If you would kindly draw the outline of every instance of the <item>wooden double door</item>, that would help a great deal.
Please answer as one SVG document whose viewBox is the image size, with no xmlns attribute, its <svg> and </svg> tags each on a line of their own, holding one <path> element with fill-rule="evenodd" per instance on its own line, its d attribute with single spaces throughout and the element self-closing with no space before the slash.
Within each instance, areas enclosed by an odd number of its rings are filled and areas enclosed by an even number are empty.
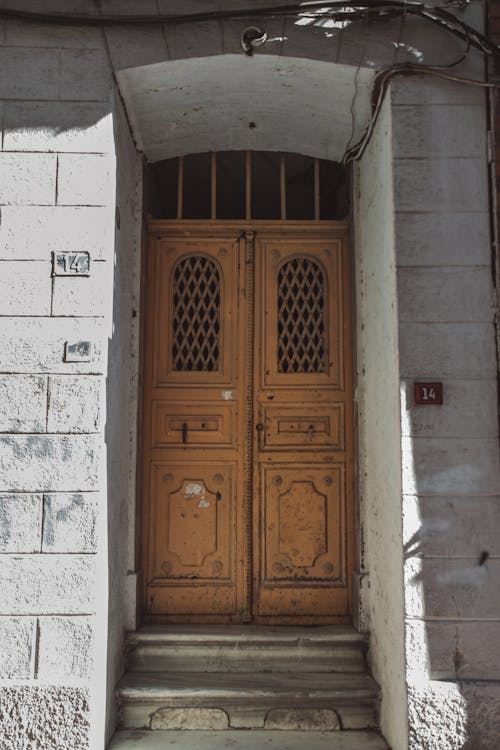
<svg viewBox="0 0 500 750">
<path fill-rule="evenodd" d="M 234 225 L 198 222 L 188 225 L 157 221 L 151 223 L 147 264 L 144 409 L 143 579 L 145 621 L 308 623 L 348 621 L 353 534 L 352 485 L 352 399 L 350 346 L 348 250 L 345 225 L 256 223 Z"/>
</svg>

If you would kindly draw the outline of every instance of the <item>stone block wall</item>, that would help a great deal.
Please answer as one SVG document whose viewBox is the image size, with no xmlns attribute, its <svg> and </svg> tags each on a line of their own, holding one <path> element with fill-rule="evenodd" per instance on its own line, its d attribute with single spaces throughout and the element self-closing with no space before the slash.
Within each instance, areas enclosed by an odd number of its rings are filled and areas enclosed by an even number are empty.
<svg viewBox="0 0 500 750">
<path fill-rule="evenodd" d="M 404 634 L 404 594 L 402 561 L 401 441 L 398 415 L 399 395 L 399 370 L 396 274 L 395 267 L 394 196 L 392 146 L 392 112 L 389 95 L 384 102 L 371 139 L 361 162 L 354 165 L 354 243 L 356 278 L 357 410 L 356 418 L 359 435 L 359 453 L 360 579 L 361 627 L 370 633 L 369 661 L 374 676 L 383 687 L 380 714 L 381 728 L 392 748 L 402 750 L 407 746 L 407 711 Z"/>
<path fill-rule="evenodd" d="M 115 190 L 115 149 L 112 123 L 111 74 L 101 34 L 97 29 L 52 28 L 1 20 L 0 25 L 0 98 L 1 124 L 0 179 L 0 591 L 0 746 L 6 750 L 41 747 L 85 750 L 103 733 L 102 718 L 90 705 L 97 700 L 93 684 L 106 678 L 99 654 L 105 631 L 107 596 L 105 457 L 105 384 L 113 273 Z M 66 251 L 90 253 L 89 276 L 53 276 L 52 254 Z M 66 347 L 82 341 L 89 341 L 90 351 L 78 361 L 66 361 Z"/>
<path fill-rule="evenodd" d="M 500 555 L 498 509 L 500 501 L 500 478 L 498 458 L 497 371 L 495 343 L 495 296 L 491 260 L 487 142 L 487 92 L 477 87 L 423 77 L 396 81 L 393 86 L 393 160 L 398 296 L 403 502 L 403 550 L 405 561 L 406 654 L 409 707 L 409 750 L 433 750 L 437 748 L 489 749 L 492 733 L 500 731 L 500 725 L 490 709 L 500 695 L 499 670 L 494 657 L 500 647 L 498 579 Z M 414 406 L 413 385 L 414 381 L 443 381 L 444 406 Z M 489 717 L 482 731 L 480 716 Z"/>
<path fill-rule="evenodd" d="M 141 398 L 139 379 L 139 338 L 142 223 L 142 159 L 137 152 L 129 131 L 127 118 L 117 96 L 114 108 L 114 128 L 117 157 L 116 226 L 112 316 L 113 324 L 108 350 L 105 441 L 106 445 L 108 556 L 109 584 L 107 650 L 107 712 L 106 730 L 108 737 L 116 727 L 116 702 L 114 696 L 116 684 L 124 669 L 124 630 L 133 631 L 137 626 L 137 571 L 139 564 L 136 553 L 138 532 L 136 491 L 137 429 L 138 404 Z"/>
</svg>

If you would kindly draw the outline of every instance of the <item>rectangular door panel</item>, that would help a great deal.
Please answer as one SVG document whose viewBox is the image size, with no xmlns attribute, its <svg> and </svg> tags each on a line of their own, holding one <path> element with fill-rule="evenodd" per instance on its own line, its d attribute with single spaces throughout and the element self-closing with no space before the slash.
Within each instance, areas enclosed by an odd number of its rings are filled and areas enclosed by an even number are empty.
<svg viewBox="0 0 500 750">
<path fill-rule="evenodd" d="M 235 445 L 236 404 L 205 402 L 192 403 L 180 402 L 156 402 L 152 403 L 153 439 L 153 447 L 194 447 L 210 446 L 230 447 Z"/>
<path fill-rule="evenodd" d="M 345 521 L 343 511 L 345 506 L 344 469 L 342 465 L 320 467 L 300 464 L 288 465 L 277 464 L 272 467 L 264 466 L 261 471 L 263 532 L 261 570 L 257 615 L 262 618 L 281 618 L 285 623 L 288 619 L 307 618 L 325 618 L 347 614 Z"/>
<path fill-rule="evenodd" d="M 150 543 L 153 551 L 148 578 L 148 586 L 157 588 L 150 596 L 148 610 L 153 613 L 167 598 L 170 611 L 185 611 L 186 601 L 192 601 L 196 612 L 211 612 L 214 607 L 234 605 L 236 577 L 233 506 L 235 499 L 235 465 L 220 462 L 208 463 L 173 462 L 152 463 L 151 486 L 155 499 L 151 528 L 152 536 Z M 206 595 L 201 597 L 200 587 Z M 174 597 L 172 587 L 176 589 Z"/>
<path fill-rule="evenodd" d="M 321 447 L 330 450 L 344 450 L 344 403 L 339 403 L 323 407 L 303 403 L 290 406 L 263 406 L 264 426 L 262 442 L 262 449 L 289 449 L 294 447 L 303 450 L 316 450 Z"/>
<path fill-rule="evenodd" d="M 327 466 L 319 468 L 298 464 L 291 466 L 277 464 L 272 467 L 264 467 L 262 480 L 263 510 L 266 531 L 264 545 L 264 586 L 275 585 L 291 586 L 314 581 L 317 585 L 345 584 L 345 562 L 344 525 L 341 510 L 344 506 L 344 474 L 342 466 Z"/>
</svg>

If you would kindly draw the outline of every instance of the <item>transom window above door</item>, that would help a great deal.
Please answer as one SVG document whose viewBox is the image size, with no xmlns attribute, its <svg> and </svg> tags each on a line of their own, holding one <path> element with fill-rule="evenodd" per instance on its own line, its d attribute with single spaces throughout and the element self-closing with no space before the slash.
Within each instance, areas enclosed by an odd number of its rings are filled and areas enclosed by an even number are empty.
<svg viewBox="0 0 500 750">
<path fill-rule="evenodd" d="M 210 220 L 290 220 L 294 221 L 341 220 L 346 218 L 349 206 L 348 172 L 344 165 L 297 154 L 250 151 L 232 151 L 194 154 L 149 164 L 147 174 L 150 191 L 149 202 L 153 218 L 194 220 L 199 219 Z"/>
</svg>

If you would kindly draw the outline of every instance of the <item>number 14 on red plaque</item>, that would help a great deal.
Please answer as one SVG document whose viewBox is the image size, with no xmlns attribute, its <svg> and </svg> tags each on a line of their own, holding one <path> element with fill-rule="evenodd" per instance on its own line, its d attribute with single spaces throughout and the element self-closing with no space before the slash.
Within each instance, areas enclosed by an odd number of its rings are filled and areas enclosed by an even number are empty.
<svg viewBox="0 0 500 750">
<path fill-rule="evenodd" d="M 443 386 L 442 382 L 414 382 L 414 405 L 443 405 Z"/>
</svg>

